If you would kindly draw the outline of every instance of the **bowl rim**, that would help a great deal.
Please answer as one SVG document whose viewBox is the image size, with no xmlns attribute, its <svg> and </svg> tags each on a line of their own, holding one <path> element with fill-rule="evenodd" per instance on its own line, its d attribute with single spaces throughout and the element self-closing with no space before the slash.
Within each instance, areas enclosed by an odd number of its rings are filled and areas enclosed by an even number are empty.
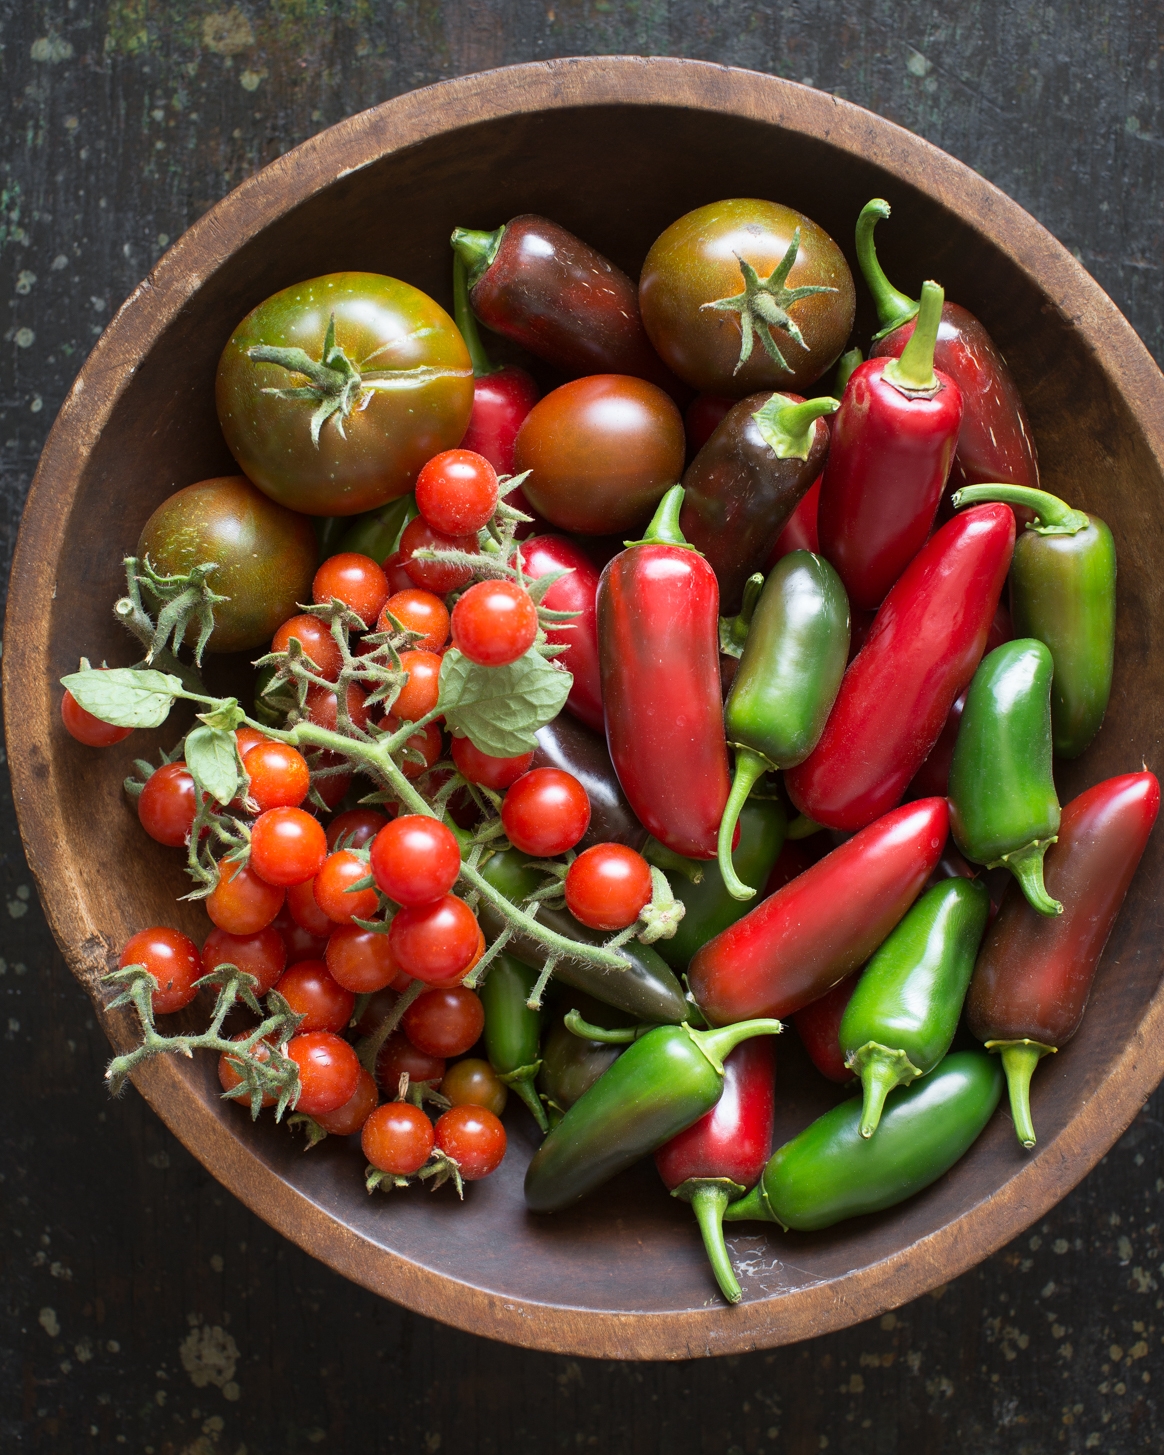
<svg viewBox="0 0 1164 1455">
<path fill-rule="evenodd" d="M 233 251 L 327 185 L 440 133 L 521 114 L 612 105 L 677 107 L 768 123 L 856 154 L 990 233 L 993 242 L 1083 336 L 1100 368 L 1134 411 L 1146 445 L 1164 474 L 1164 378 L 1129 323 L 1076 259 L 1019 205 L 967 166 L 896 124 L 845 100 L 775 76 L 703 61 L 665 57 L 605 56 L 534 62 L 454 78 L 403 94 L 320 132 L 246 180 L 189 227 L 127 298 L 85 361 L 51 429 L 28 497 L 13 557 L 3 669 L 5 702 L 12 704 L 22 683 L 49 682 L 47 642 L 24 625 L 48 620 L 67 511 L 85 460 L 133 375 L 135 360 Z M 965 1209 L 953 1222 L 862 1269 L 732 1308 L 718 1306 L 667 1312 L 616 1312 L 531 1301 L 470 1286 L 363 1239 L 271 1169 L 196 1097 L 166 1057 L 147 1064 L 133 1079 L 151 1107 L 207 1170 L 265 1222 L 345 1277 L 412 1310 L 470 1332 L 542 1351 L 611 1359 L 676 1359 L 778 1346 L 855 1324 L 902 1304 L 966 1271 L 1037 1220 L 1083 1178 L 1118 1139 L 1164 1074 L 1164 991 L 1159 986 L 1135 1031 L 1076 1116 L 1000 1190 Z M 52 931 L 72 971 L 92 998 L 103 1027 L 119 1050 L 134 1037 L 127 1012 L 107 1013 L 101 981 L 112 946 L 86 915 L 72 883 L 41 753 L 9 752 L 15 804 L 24 847 Z M 43 703 L 30 709 L 24 692 L 19 723 L 5 707 L 9 742 L 52 727 Z"/>
</svg>

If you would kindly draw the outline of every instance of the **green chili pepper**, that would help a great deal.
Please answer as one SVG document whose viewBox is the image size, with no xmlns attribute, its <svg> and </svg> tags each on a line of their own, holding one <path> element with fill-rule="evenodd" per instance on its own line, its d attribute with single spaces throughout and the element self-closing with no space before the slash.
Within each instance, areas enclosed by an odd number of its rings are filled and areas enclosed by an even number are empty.
<svg viewBox="0 0 1164 1455">
<path fill-rule="evenodd" d="M 382 564 L 398 547 L 403 528 L 418 514 L 412 493 L 394 500 L 376 510 L 358 516 L 345 522 L 346 529 L 332 551 L 353 552 L 365 555 Z"/>
<path fill-rule="evenodd" d="M 730 894 L 715 862 L 687 861 L 702 870 L 702 880 L 695 884 L 681 871 L 667 873 L 674 895 L 685 904 L 686 912 L 673 938 L 657 940 L 655 948 L 677 973 L 685 970 L 691 958 L 700 947 L 745 914 L 749 906 Z M 779 800 L 751 798 L 744 805 L 739 817 L 740 839 L 734 855 L 735 871 L 746 885 L 758 890 L 763 887 L 784 844 L 787 815 Z"/>
<path fill-rule="evenodd" d="M 861 1136 L 862 1099 L 858 1097 L 834 1107 L 772 1156 L 758 1184 L 746 1196 L 727 1206 L 724 1221 L 757 1220 L 776 1222 L 787 1230 L 810 1231 L 826 1228 L 844 1219 L 886 1209 L 923 1190 L 956 1163 L 979 1136 L 1000 1101 L 1004 1080 L 997 1058 L 975 1051 L 951 1053 L 929 1076 L 889 1096 L 876 1138 Z"/>
<path fill-rule="evenodd" d="M 1053 748 L 1060 757 L 1075 758 L 1089 745 L 1101 725 L 1110 695 L 1114 654 L 1116 555 L 1111 531 L 1100 518 L 1072 509 L 1055 496 L 1032 488 L 998 484 L 985 484 L 962 489 L 953 496 L 954 507 L 994 499 L 1033 510 L 1038 516 L 1017 538 L 1010 572 L 1012 617 L 1016 634 L 1043 640 L 1055 660 L 1052 693 Z"/>
<path fill-rule="evenodd" d="M 981 662 L 968 691 L 949 772 L 950 825 L 957 846 L 969 860 L 994 868 L 1004 866 L 1014 874 L 1031 906 L 1043 915 L 1062 914 L 1062 905 L 1048 895 L 1043 882 L 1043 855 L 1059 833 L 1060 811 L 1052 771 L 1050 692 L 1054 666 L 1051 652 L 1040 640 L 1025 638 L 1004 643 Z"/>
<path fill-rule="evenodd" d="M 350 523 L 348 518 L 340 516 L 331 516 L 327 517 L 312 517 L 312 523 L 315 531 L 319 556 L 321 561 L 336 553 L 339 548 L 338 543 Z"/>
<path fill-rule="evenodd" d="M 931 1072 L 947 1053 L 955 1033 L 989 911 L 990 895 L 982 883 L 954 877 L 932 887 L 916 903 L 868 963 L 843 1014 L 839 1036 L 846 1064 L 861 1077 L 865 1097 L 859 1133 L 867 1139 L 876 1130 L 888 1092 Z"/>
<path fill-rule="evenodd" d="M 736 774 L 718 834 L 718 862 L 723 881 L 733 898 L 751 899 L 756 889 L 741 880 L 733 868 L 731 847 L 737 818 L 755 782 L 767 770 L 796 766 L 808 756 L 821 736 L 845 671 L 850 637 L 850 614 L 845 590 L 835 570 L 823 557 L 799 550 L 782 558 L 769 575 L 753 612 L 739 666 L 725 708 L 726 739 L 736 750 Z"/>
<path fill-rule="evenodd" d="M 543 1143 L 526 1170 L 525 1189 L 526 1202 L 534 1212 L 558 1211 L 586 1195 L 685 1129 L 715 1105 L 724 1087 L 723 1060 L 738 1043 L 757 1035 L 779 1033 L 782 1023 L 772 1019 L 756 1019 L 713 1030 L 697 1031 L 686 1025 L 657 1027 L 627 1047 L 616 1063 L 571 1107 Z"/>
<path fill-rule="evenodd" d="M 620 1056 L 625 1048 L 624 1044 L 578 1036 L 566 1025 L 564 1014 L 558 1013 L 544 1041 L 539 1085 L 549 1104 L 552 1117 L 555 1110 L 558 1118 L 578 1100 Z M 603 1036 L 608 1033 L 607 1023 L 621 1025 L 626 1018 L 621 1013 L 581 993 L 571 991 L 567 995 L 568 1009 L 580 1010 L 587 1020 L 602 1028 Z"/>
<path fill-rule="evenodd" d="M 536 972 L 510 955 L 501 952 L 489 967 L 487 977 L 478 990 L 485 1012 L 484 1038 L 488 1059 L 502 1082 L 511 1087 L 526 1104 L 543 1133 L 549 1129 L 546 1114 L 533 1083 L 541 1067 L 539 1045 L 542 1016 L 527 1005 L 537 980 Z"/>
</svg>

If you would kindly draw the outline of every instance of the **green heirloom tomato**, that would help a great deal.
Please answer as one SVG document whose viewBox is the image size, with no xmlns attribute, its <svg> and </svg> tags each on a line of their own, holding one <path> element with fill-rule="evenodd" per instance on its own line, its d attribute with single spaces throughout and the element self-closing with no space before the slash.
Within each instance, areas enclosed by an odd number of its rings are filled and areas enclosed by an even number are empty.
<svg viewBox="0 0 1164 1455">
<path fill-rule="evenodd" d="M 803 391 L 836 361 L 848 340 L 854 321 L 855 291 L 851 273 L 839 246 L 814 221 L 786 206 L 757 199 L 731 199 L 701 207 L 676 220 L 653 244 L 642 268 L 639 299 L 643 323 L 655 349 L 674 372 L 700 391 L 739 399 L 760 390 Z"/>
<path fill-rule="evenodd" d="M 161 503 L 146 523 L 137 546 L 138 558 L 147 558 L 160 575 L 183 575 L 199 565 L 215 561 L 219 568 L 207 578 L 210 589 L 230 599 L 214 607 L 215 627 L 207 645 L 211 652 L 230 652 L 265 647 L 280 624 L 298 612 L 297 602 L 311 601 L 311 586 L 318 559 L 315 534 L 310 521 L 271 500 L 241 475 L 204 480 L 180 490 Z"/>
<path fill-rule="evenodd" d="M 434 455 L 459 444 L 471 416 L 474 388 L 470 355 L 452 319 L 434 300 L 405 282 L 370 272 L 328 274 L 281 290 L 252 310 L 234 331 L 219 361 L 216 386 L 218 416 L 227 444 L 249 478 L 275 501 L 310 515 L 347 516 L 370 510 L 410 491 L 421 466 Z"/>
</svg>

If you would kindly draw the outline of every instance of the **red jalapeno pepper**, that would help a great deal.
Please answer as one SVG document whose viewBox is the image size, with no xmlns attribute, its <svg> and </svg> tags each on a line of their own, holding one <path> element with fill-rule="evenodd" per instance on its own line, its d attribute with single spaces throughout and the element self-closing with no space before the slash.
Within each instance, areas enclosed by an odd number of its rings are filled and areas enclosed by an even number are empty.
<svg viewBox="0 0 1164 1455">
<path fill-rule="evenodd" d="M 817 1070 L 828 1079 L 839 1084 L 846 1084 L 854 1079 L 854 1071 L 847 1066 L 839 1035 L 842 1018 L 859 980 L 859 975 L 855 973 L 842 980 L 823 996 L 803 1008 L 792 1017 L 793 1024 L 807 1053 Z"/>
<path fill-rule="evenodd" d="M 1092 787 L 1063 807 L 1057 842 L 1048 850 L 1043 864 L 1047 891 L 1063 902 L 1063 914 L 1050 919 L 1031 908 L 1016 884 L 1010 886 L 978 959 L 966 1003 L 968 1027 L 989 1049 L 1001 1053 L 1016 1132 L 1022 1145 L 1029 1149 L 1036 1141 L 1029 1101 L 1030 1078 L 1041 1056 L 1058 1051 L 1079 1029 L 1099 960 L 1158 815 L 1161 789 L 1154 774 L 1146 771 L 1111 778 Z"/>
<path fill-rule="evenodd" d="M 797 809 L 819 824 L 847 831 L 861 829 L 894 806 L 937 741 L 955 699 L 967 688 L 982 656 L 1014 549 L 1015 519 L 1007 507 L 983 506 L 956 517 L 935 534 L 903 574 L 880 608 L 864 647 L 849 666 L 821 740 L 804 762 L 785 772 L 784 783 Z"/>
<path fill-rule="evenodd" d="M 649 833 L 674 852 L 690 858 L 709 859 L 716 857 L 718 829 L 731 787 L 719 678 L 719 593 L 715 574 L 705 559 L 685 541 L 677 526 L 684 490 L 676 485 L 664 496 L 644 539 L 617 555 L 603 570 L 598 591 L 598 631 L 607 739 L 612 761 L 630 804 Z"/>
<path fill-rule="evenodd" d="M 775 1043 L 767 1036 L 740 1043 L 724 1060 L 724 1087 L 718 1103 L 700 1119 L 655 1152 L 655 1165 L 672 1196 L 691 1203 L 719 1289 L 730 1303 L 738 1303 L 743 1297 L 725 1246 L 722 1222 L 727 1203 L 740 1197 L 758 1181 L 770 1156 L 774 1121 L 775 1081 Z"/>
<path fill-rule="evenodd" d="M 600 573 L 589 556 L 571 540 L 557 535 L 537 535 L 521 543 L 522 566 L 526 575 L 535 580 L 559 570 L 571 572 L 551 585 L 540 603 L 551 610 L 577 613 L 565 627 L 547 629 L 548 641 L 567 647 L 560 660 L 574 678 L 566 705 L 572 714 L 600 734 L 604 728 L 598 648 L 596 598 Z"/>
<path fill-rule="evenodd" d="M 822 476 L 818 476 L 789 519 L 773 547 L 763 568 L 765 575 L 786 555 L 798 550 L 819 554 L 818 513 Z"/>
<path fill-rule="evenodd" d="M 820 548 L 839 573 L 853 605 L 874 610 L 924 544 L 930 532 L 950 470 L 963 413 L 960 389 L 952 379 L 934 368 L 934 347 L 944 295 L 936 283 L 926 282 L 917 324 L 902 358 L 870 359 L 853 373 L 833 423 L 832 440 L 822 482 L 818 519 Z"/>
</svg>

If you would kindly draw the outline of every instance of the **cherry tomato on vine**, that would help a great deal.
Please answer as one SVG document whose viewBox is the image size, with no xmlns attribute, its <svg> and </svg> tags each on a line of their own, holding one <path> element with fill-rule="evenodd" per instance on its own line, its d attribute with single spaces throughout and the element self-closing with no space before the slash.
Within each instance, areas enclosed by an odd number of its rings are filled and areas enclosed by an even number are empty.
<svg viewBox="0 0 1164 1455">
<path fill-rule="evenodd" d="M 274 986 L 285 969 L 288 959 L 288 950 L 281 933 L 273 926 L 269 926 L 253 934 L 240 936 L 231 934 L 219 928 L 213 929 L 204 942 L 201 953 L 202 973 L 208 974 L 223 964 L 233 964 L 239 969 L 254 976 L 258 983 L 255 992 L 256 996 L 263 996 Z"/>
<path fill-rule="evenodd" d="M 406 526 L 401 538 L 399 550 L 402 565 L 412 584 L 442 596 L 465 585 L 471 578 L 472 573 L 470 567 L 443 562 L 413 559 L 413 553 L 420 549 L 457 550 L 476 555 L 479 549 L 476 535 L 448 536 L 434 530 L 419 515 Z"/>
<path fill-rule="evenodd" d="M 91 747 L 108 747 L 122 741 L 132 733 L 132 728 L 115 726 L 104 722 L 81 707 L 70 691 L 66 690 L 61 701 L 61 716 L 64 727 L 76 741 Z"/>
<path fill-rule="evenodd" d="M 405 1011 L 401 1023 L 402 1029 L 416 1048 L 432 1056 L 448 1058 L 462 1055 L 474 1045 L 483 1031 L 485 1018 L 483 1004 L 475 991 L 463 986 L 424 990 Z"/>
<path fill-rule="evenodd" d="M 308 687 L 305 701 L 307 718 L 316 725 L 331 731 L 338 731 L 338 700 L 337 693 L 314 684 Z M 365 731 L 368 723 L 368 712 L 365 704 L 367 695 L 354 681 L 348 684 L 345 699 L 348 715 L 353 726 Z"/>
<path fill-rule="evenodd" d="M 426 1082 L 437 1085 L 445 1075 L 446 1064 L 443 1058 L 432 1057 L 417 1050 L 401 1031 L 395 1031 L 384 1043 L 377 1059 L 376 1078 L 383 1094 L 391 1098 L 397 1098 L 401 1074 L 408 1074 L 411 1083 Z"/>
<path fill-rule="evenodd" d="M 269 927 L 277 931 L 286 947 L 288 965 L 308 959 L 322 959 L 326 946 L 326 935 L 319 936 L 299 924 L 292 915 L 289 906 L 285 903 Z"/>
<path fill-rule="evenodd" d="M 394 1010 L 399 998 L 399 991 L 393 988 L 384 988 L 378 991 L 370 993 L 363 1003 L 361 1013 L 355 1024 L 354 1028 L 358 1036 L 369 1036 L 379 1030 L 385 1020 Z"/>
<path fill-rule="evenodd" d="M 369 876 L 369 865 L 349 851 L 345 850 L 330 854 L 314 879 L 312 888 L 316 902 L 330 920 L 338 924 L 350 924 L 355 919 L 372 919 L 379 908 L 379 900 L 374 887 L 351 891 L 350 886 Z"/>
<path fill-rule="evenodd" d="M 415 490 L 416 504 L 421 516 L 434 530 L 451 537 L 474 535 L 486 525 L 494 513 L 498 499 L 498 478 L 494 467 L 481 455 L 467 449 L 459 448 L 442 452 L 427 462 L 418 475 Z"/>
<path fill-rule="evenodd" d="M 442 659 L 440 655 L 432 652 L 417 650 L 406 650 L 400 653 L 400 664 L 409 676 L 392 706 L 392 712 L 398 718 L 408 721 L 416 721 L 432 712 L 437 706 L 440 688 L 439 681 Z"/>
<path fill-rule="evenodd" d="M 326 940 L 335 926 L 316 899 L 314 893 L 314 879 L 287 887 L 286 905 L 288 913 L 300 927 L 314 937 Z"/>
<path fill-rule="evenodd" d="M 387 814 L 370 807 L 357 807 L 336 816 L 326 828 L 326 842 L 330 853 L 341 847 L 347 850 L 365 848 L 388 821 Z"/>
<path fill-rule="evenodd" d="M 437 1122 L 434 1131 L 436 1146 L 456 1162 L 462 1178 L 466 1181 L 479 1180 L 493 1173 L 504 1158 L 507 1142 L 504 1126 L 492 1111 L 477 1105 L 456 1105 L 442 1115 Z"/>
<path fill-rule="evenodd" d="M 411 756 L 404 757 L 400 765 L 405 777 L 411 780 L 421 777 L 440 760 L 443 740 L 440 728 L 436 722 L 431 722 L 406 740 L 406 745 L 412 752 L 420 755 L 422 762 Z M 385 718 L 383 725 L 388 734 L 393 734 L 403 725 L 399 718 L 391 714 Z"/>
<path fill-rule="evenodd" d="M 257 933 L 271 923 L 284 904 L 285 890 L 263 880 L 248 866 L 243 866 L 223 860 L 219 865 L 220 881 L 204 902 L 211 919 L 216 926 L 232 934 L 245 935 Z"/>
<path fill-rule="evenodd" d="M 391 985 L 400 976 L 401 968 L 391 947 L 390 936 L 353 925 L 344 925 L 336 928 L 329 938 L 325 958 L 330 973 L 339 984 L 357 994 L 375 992 Z"/>
<path fill-rule="evenodd" d="M 238 754 L 240 759 L 245 759 L 246 753 L 259 744 L 275 741 L 267 735 L 247 725 L 234 730 Z"/>
<path fill-rule="evenodd" d="M 314 1119 L 329 1135 L 350 1136 L 360 1131 L 379 1102 L 379 1093 L 374 1078 L 361 1066 L 356 1090 L 350 1100 L 341 1107 L 331 1112 L 317 1113 Z"/>
<path fill-rule="evenodd" d="M 453 737 L 451 751 L 454 764 L 463 777 L 470 782 L 501 792 L 509 787 L 528 771 L 534 756 L 533 752 L 510 758 L 493 757 L 482 752 L 466 737 Z"/>
<path fill-rule="evenodd" d="M 361 1133 L 361 1148 L 369 1164 L 380 1171 L 399 1176 L 410 1176 L 419 1171 L 428 1159 L 434 1144 L 434 1131 L 427 1115 L 419 1108 L 407 1102 L 391 1101 L 378 1106 L 367 1118 Z"/>
<path fill-rule="evenodd" d="M 438 652 L 448 640 L 450 617 L 444 602 L 430 591 L 412 587 L 394 593 L 386 602 L 377 621 L 377 631 L 381 633 L 396 630 L 391 617 L 405 630 L 422 634 L 421 639 L 412 644 L 413 649 Z"/>
<path fill-rule="evenodd" d="M 287 651 L 290 640 L 294 638 L 298 640 L 304 652 L 316 669 L 316 675 L 333 682 L 338 679 L 342 665 L 342 653 L 329 627 L 318 618 L 308 614 L 300 614 L 291 618 L 280 626 L 271 640 L 271 653 Z"/>
<path fill-rule="evenodd" d="M 456 837 L 446 825 L 426 815 L 411 814 L 398 817 L 380 830 L 372 844 L 370 852 L 370 868 L 377 885 L 390 899 L 401 905 L 425 905 L 448 895 L 460 874 L 461 864 L 460 850 Z"/>
<path fill-rule="evenodd" d="M 328 809 L 335 809 L 352 787 L 353 774 L 346 766 L 346 759 L 338 754 L 322 751 L 313 756 L 311 763 L 312 770 L 316 775 L 313 788 Z"/>
<path fill-rule="evenodd" d="M 304 883 L 318 873 L 327 856 L 325 832 L 319 821 L 299 808 L 285 807 L 269 809 L 257 818 L 251 829 L 250 864 L 256 874 L 268 883 L 285 887 Z"/>
<path fill-rule="evenodd" d="M 293 1011 L 304 1017 L 297 1028 L 297 1034 L 318 1031 L 340 1032 L 348 1025 L 354 1006 L 354 994 L 337 983 L 329 973 L 325 964 L 317 960 L 306 960 L 294 964 L 285 971 L 275 988 L 287 1001 Z"/>
<path fill-rule="evenodd" d="M 465 902 L 456 896 L 447 895 L 433 902 L 400 908 L 392 922 L 388 939 L 398 964 L 406 973 L 429 984 L 450 983 L 466 972 L 473 959 L 481 932 L 473 912 Z"/>
<path fill-rule="evenodd" d="M 512 844 L 522 852 L 538 857 L 551 857 L 571 849 L 583 837 L 590 822 L 591 810 L 586 790 L 576 777 L 560 769 L 539 768 L 525 774 L 510 788 L 502 804 L 501 814 L 503 826 Z"/>
<path fill-rule="evenodd" d="M 404 562 L 405 557 L 399 549 L 384 560 L 382 564 L 390 592 L 396 594 L 404 590 L 417 589 L 417 584 L 405 568 Z"/>
<path fill-rule="evenodd" d="M 331 556 L 322 563 L 315 574 L 312 587 L 312 599 L 318 605 L 327 605 L 333 598 L 339 600 L 360 618 L 366 628 L 370 628 L 375 622 L 389 595 L 388 582 L 382 567 L 369 557 L 355 552 L 345 552 Z"/>
<path fill-rule="evenodd" d="M 457 602 L 450 617 L 453 643 L 470 660 L 482 666 L 496 667 L 508 665 L 526 652 L 535 643 L 538 627 L 537 609 L 527 590 L 508 580 L 480 582 L 469 588 Z"/>
<path fill-rule="evenodd" d="M 191 832 L 197 808 L 197 797 L 194 781 L 185 763 L 179 760 L 156 769 L 144 785 L 137 804 L 138 817 L 147 834 L 157 842 L 170 847 L 185 846 Z"/>
<path fill-rule="evenodd" d="M 295 1109 L 313 1117 L 336 1110 L 346 1104 L 356 1091 L 359 1080 L 360 1064 L 352 1047 L 337 1035 L 323 1030 L 294 1036 L 287 1044 L 286 1055 L 298 1064 L 300 1077 L 300 1092 Z"/>
<path fill-rule="evenodd" d="M 621 844 L 604 842 L 586 850 L 569 866 L 564 885 L 567 908 L 582 923 L 593 929 L 615 931 L 623 929 L 636 922 L 642 910 L 652 899 L 652 880 L 649 865 L 642 855 Z"/>
<path fill-rule="evenodd" d="M 478 1058 L 464 1058 L 448 1068 L 438 1090 L 455 1106 L 464 1105 L 483 1107 L 500 1118 L 508 1098 L 508 1089 L 488 1061 Z"/>
<path fill-rule="evenodd" d="M 274 741 L 257 744 L 248 750 L 243 760 L 243 766 L 250 780 L 249 795 L 261 812 L 278 807 L 298 807 L 308 795 L 310 780 L 308 765 L 302 754 L 288 744 Z"/>
<path fill-rule="evenodd" d="M 218 1075 L 223 1091 L 229 1096 L 237 1091 L 243 1084 L 243 1078 L 235 1062 L 228 1052 L 222 1052 L 219 1059 Z M 269 1045 L 261 1039 L 251 1048 L 249 1055 L 254 1061 L 267 1062 L 271 1054 Z M 264 1093 L 260 1104 L 265 1107 L 275 1105 L 278 1097 L 270 1093 Z M 249 1093 L 244 1092 L 231 1098 L 249 1106 Z M 244 1040 L 251 1032 L 243 1030 L 230 1038 L 236 1042 Z"/>
<path fill-rule="evenodd" d="M 127 941 L 119 958 L 119 969 L 141 964 L 157 980 L 158 988 L 152 992 L 152 1003 L 155 1014 L 171 1014 L 190 1004 L 197 994 L 193 984 L 204 974 L 198 947 L 185 934 L 167 927 L 158 926 L 137 932 Z"/>
</svg>

